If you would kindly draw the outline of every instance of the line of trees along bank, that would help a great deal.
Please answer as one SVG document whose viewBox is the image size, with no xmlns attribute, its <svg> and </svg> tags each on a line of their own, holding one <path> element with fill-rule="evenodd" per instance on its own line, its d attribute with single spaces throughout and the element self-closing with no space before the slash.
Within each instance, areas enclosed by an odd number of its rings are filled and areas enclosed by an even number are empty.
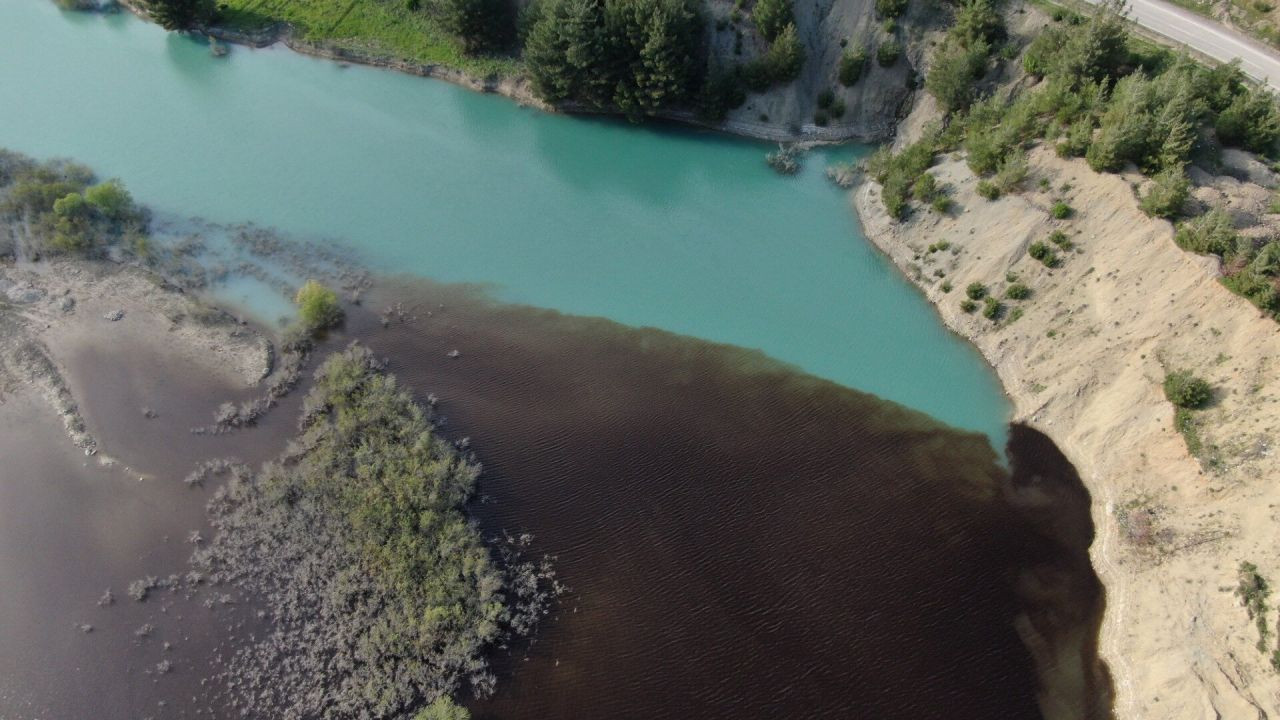
<svg viewBox="0 0 1280 720">
<path fill-rule="evenodd" d="M 456 40 L 460 57 L 520 60 L 536 91 L 547 102 L 624 114 L 634 121 L 670 109 L 695 109 L 705 120 L 720 121 L 729 110 L 745 102 L 747 92 L 761 92 L 796 79 L 805 63 L 805 53 L 796 28 L 791 0 L 754 0 L 739 32 L 737 56 L 741 56 L 741 31 L 756 32 L 762 40 L 758 57 L 717 58 L 711 50 L 706 0 L 536 0 L 519 11 L 516 0 L 388 0 L 377 8 L 387 16 L 377 19 L 375 30 L 364 26 L 351 38 L 378 47 L 379 33 L 430 32 L 431 26 Z M 291 16 L 285 10 L 298 10 L 303 0 L 280 0 L 272 10 L 237 0 L 142 0 L 154 20 L 171 31 L 193 31 L 222 25 L 243 29 L 246 16 L 257 17 L 257 22 Z M 315 31 L 315 24 L 344 22 L 351 12 L 360 13 L 365 1 L 306 0 L 311 26 L 297 29 L 305 38 Z M 732 22 L 739 23 L 741 3 Z"/>
<path fill-rule="evenodd" d="M 697 59 L 702 53 L 700 43 L 703 24 L 697 0 L 545 0 L 533 6 L 533 17 L 524 55 L 536 90 L 550 102 L 576 101 L 596 108 L 615 107 L 634 119 L 689 100 L 700 77 Z"/>
</svg>

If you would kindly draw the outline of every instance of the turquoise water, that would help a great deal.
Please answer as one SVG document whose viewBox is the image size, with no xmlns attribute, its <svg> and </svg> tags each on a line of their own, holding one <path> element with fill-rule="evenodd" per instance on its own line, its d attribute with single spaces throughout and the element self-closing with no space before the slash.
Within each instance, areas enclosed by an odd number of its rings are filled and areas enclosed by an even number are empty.
<svg viewBox="0 0 1280 720">
<path fill-rule="evenodd" d="M 766 146 L 705 133 L 549 115 L 439 82 L 307 58 L 283 49 L 234 49 L 229 58 L 213 58 L 205 46 L 124 15 L 64 14 L 46 0 L 3 0 L 0 4 L 0 145 L 40 157 L 69 156 L 126 182 L 138 199 L 159 211 L 201 216 L 215 222 L 251 221 L 300 235 L 337 238 L 356 246 L 373 268 L 488 285 L 499 298 L 755 348 L 820 376 L 917 408 L 956 426 L 1003 437 L 1008 408 L 998 383 L 974 349 L 945 330 L 929 305 L 864 239 L 845 195 L 822 177 L 825 163 L 859 156 L 865 148 L 838 148 L 812 154 L 799 178 L 779 178 L 763 164 Z"/>
</svg>

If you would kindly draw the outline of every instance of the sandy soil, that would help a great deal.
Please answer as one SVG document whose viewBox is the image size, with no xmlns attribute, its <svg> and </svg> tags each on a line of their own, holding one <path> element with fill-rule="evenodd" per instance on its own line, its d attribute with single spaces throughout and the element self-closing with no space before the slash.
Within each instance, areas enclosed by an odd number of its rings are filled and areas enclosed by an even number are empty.
<svg viewBox="0 0 1280 720">
<path fill-rule="evenodd" d="M 1141 176 L 1096 175 L 1081 160 L 1063 161 L 1044 147 L 1031 152 L 1030 189 L 1045 177 L 1051 187 L 988 201 L 975 194 L 976 179 L 959 156 L 946 157 L 931 172 L 948 187 L 957 206 L 945 217 L 922 209 L 900 224 L 885 216 L 874 182 L 858 186 L 852 198 L 868 235 L 934 302 L 947 325 L 976 344 L 998 373 L 1013 402 L 1016 418 L 1049 434 L 1076 465 L 1092 493 L 1097 536 L 1090 553 L 1109 594 L 1100 649 L 1114 676 L 1118 718 L 1263 718 L 1280 716 L 1280 675 L 1267 664 L 1276 637 L 1266 639 L 1266 655 L 1257 649 L 1258 633 L 1234 592 L 1239 562 L 1249 560 L 1273 583 L 1280 575 L 1280 549 L 1275 541 L 1280 488 L 1273 439 L 1280 423 L 1280 325 L 1219 285 L 1217 261 L 1184 252 L 1174 244 L 1172 224 L 1148 218 L 1138 210 L 1133 187 Z M 1161 381 L 1171 369 L 1190 369 L 1213 383 L 1214 400 L 1195 415 L 1213 465 L 1192 457 L 1173 425 L 1174 409 L 1162 394 Z M 1004 300 L 1005 314 L 997 323 L 959 308 L 969 282 L 981 282 L 1000 297 L 1011 273 L 1033 290 L 1027 301 Z M 1044 239 L 1058 228 L 1076 245 L 1057 269 L 1049 269 L 1026 254 L 1030 243 Z M 1257 184 L 1203 175 L 1196 198 L 1218 202 L 1229 196 L 1259 196 Z M 1053 220 L 1048 209 L 1061 198 L 1076 210 L 1068 220 Z M 949 242 L 950 248 L 928 252 L 930 244 Z M 1272 608 L 1267 619 L 1273 629 L 1278 621 Z"/>
<path fill-rule="evenodd" d="M 0 399 L 23 388 L 37 388 L 61 417 L 72 441 L 89 455 L 98 452 L 98 442 L 85 422 L 67 379 L 66 361 L 91 345 L 96 352 L 145 357 L 164 366 L 192 368 L 206 375 L 212 383 L 233 389 L 255 385 L 270 373 L 273 364 L 272 343 L 254 330 L 166 284 L 145 269 L 103 262 L 61 260 L 41 263 L 0 264 Z M 92 377 L 82 377 L 77 382 L 92 383 Z"/>
</svg>

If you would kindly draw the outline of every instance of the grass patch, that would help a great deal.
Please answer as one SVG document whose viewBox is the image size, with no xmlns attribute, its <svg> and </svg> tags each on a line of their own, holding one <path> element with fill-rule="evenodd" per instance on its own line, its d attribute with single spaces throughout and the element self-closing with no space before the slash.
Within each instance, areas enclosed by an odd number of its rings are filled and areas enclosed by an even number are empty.
<svg viewBox="0 0 1280 720">
<path fill-rule="evenodd" d="M 223 0 L 218 24 L 235 30 L 258 30 L 277 22 L 286 22 L 294 27 L 298 37 L 310 42 L 425 64 L 439 64 L 482 77 L 493 75 L 510 76 L 523 74 L 523 65 L 513 57 L 465 55 L 461 41 L 445 30 L 442 20 L 426 3 L 414 11 L 408 3 L 376 0 Z"/>
</svg>

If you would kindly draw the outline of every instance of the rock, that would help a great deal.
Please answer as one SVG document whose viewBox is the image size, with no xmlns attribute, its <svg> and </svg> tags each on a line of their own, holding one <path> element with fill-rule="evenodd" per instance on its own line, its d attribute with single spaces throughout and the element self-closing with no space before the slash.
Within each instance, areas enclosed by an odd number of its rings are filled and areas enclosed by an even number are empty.
<svg viewBox="0 0 1280 720">
<path fill-rule="evenodd" d="M 447 352 L 447 357 L 452 358 L 456 358 L 460 357 L 460 352 L 456 349 Z"/>
<path fill-rule="evenodd" d="M 64 313 L 70 313 L 74 310 L 76 303 L 75 299 L 70 296 L 64 296 L 59 305 L 59 309 Z"/>
<path fill-rule="evenodd" d="M 1264 187 L 1272 187 L 1277 181 L 1276 174 L 1255 156 L 1249 153 L 1233 148 L 1222 148 L 1219 158 L 1223 167 L 1229 171 L 1231 175 L 1241 180 L 1245 180 Z"/>
<path fill-rule="evenodd" d="M 118 309 L 107 313 L 102 317 L 106 320 L 113 322 L 121 320 L 125 315 L 124 311 Z"/>
<path fill-rule="evenodd" d="M 33 303 L 45 297 L 47 292 L 44 289 L 33 286 L 27 283 L 21 283 L 11 287 L 5 291 L 5 295 L 11 302 L 19 304 L 28 304 Z"/>
</svg>

